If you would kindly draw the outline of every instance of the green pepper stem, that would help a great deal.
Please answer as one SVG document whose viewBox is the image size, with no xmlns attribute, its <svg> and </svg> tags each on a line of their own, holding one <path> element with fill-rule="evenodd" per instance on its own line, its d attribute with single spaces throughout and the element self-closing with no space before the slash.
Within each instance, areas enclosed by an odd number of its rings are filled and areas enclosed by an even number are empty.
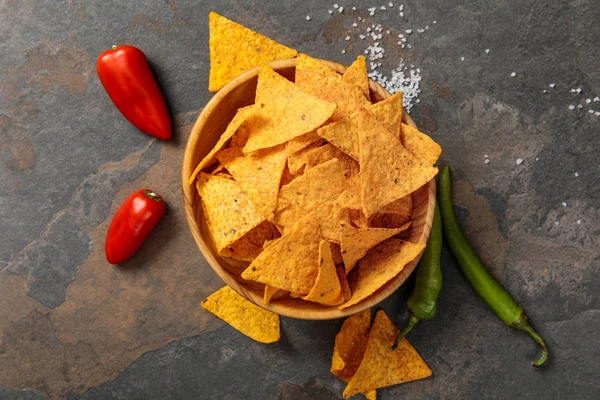
<svg viewBox="0 0 600 400">
<path fill-rule="evenodd" d="M 403 329 L 401 331 L 396 338 L 395 342 L 394 343 L 391 348 L 392 351 L 395 350 L 399 343 L 404 337 L 405 335 L 409 333 L 419 320 L 418 316 L 417 318 L 411 311 L 407 326 Z"/>
<path fill-rule="evenodd" d="M 516 322 L 512 324 L 513 327 L 523 331 L 527 333 L 531 338 L 541 346 L 542 350 L 542 354 L 538 360 L 532 362 L 532 365 L 536 367 L 540 367 L 547 361 L 548 355 L 548 349 L 546 344 L 544 340 L 531 326 L 528 322 L 527 314 L 522 313 L 520 317 Z"/>
</svg>

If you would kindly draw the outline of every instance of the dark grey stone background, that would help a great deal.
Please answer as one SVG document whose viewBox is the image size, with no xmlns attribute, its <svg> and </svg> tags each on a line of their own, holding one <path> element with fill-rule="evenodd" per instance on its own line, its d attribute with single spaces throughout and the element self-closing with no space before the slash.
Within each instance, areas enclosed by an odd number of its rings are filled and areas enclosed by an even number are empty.
<svg viewBox="0 0 600 400">
<path fill-rule="evenodd" d="M 444 150 L 441 163 L 452 163 L 455 174 L 455 199 L 462 224 L 488 266 L 529 312 L 533 324 L 546 339 L 553 353 L 548 367 L 537 371 L 528 364 L 539 352 L 527 337 L 502 325 L 471 290 L 447 252 L 443 256 L 444 282 L 437 319 L 419 325 L 408 337 L 433 370 L 433 378 L 378 391 L 379 399 L 600 399 L 600 306 L 597 293 L 600 289 L 600 187 L 599 172 L 600 119 L 588 109 L 600 111 L 600 102 L 584 102 L 600 95 L 600 9 L 597 0 L 475 0 L 404 2 L 404 17 L 399 16 L 398 5 L 370 16 L 366 9 L 389 2 L 340 2 L 345 12 L 328 14 L 333 5 L 311 0 L 259 1 L 40 1 L 2 0 L 0 4 L 0 388 L 0 399 L 80 398 L 85 399 L 339 399 L 345 385 L 328 372 L 333 341 L 342 321 L 312 322 L 282 318 L 282 341 L 268 346 L 253 342 L 199 308 L 199 301 L 222 285 L 199 254 L 185 223 L 180 200 L 179 174 L 184 145 L 194 119 L 212 95 L 206 90 L 209 69 L 207 13 L 213 10 L 310 55 L 349 64 L 368 43 L 357 36 L 365 29 L 351 26 L 359 17 L 393 31 L 381 41 L 387 51 L 380 70 L 389 72 L 401 58 L 421 69 L 421 95 L 411 114 L 418 125 L 438 141 Z M 94 65 L 98 54 L 115 43 L 132 43 L 146 52 L 167 99 L 177 128 L 172 143 L 160 143 L 138 132 L 114 109 L 97 78 Z M 152 186 L 169 201 L 169 213 L 143 250 L 123 268 L 108 267 L 102 255 L 103 238 L 113 212 L 128 193 L 142 186 Z M 381 305 L 402 325 L 410 283 Z M 397 34 L 412 29 L 407 50 L 395 45 Z M 430 25 L 423 34 L 415 30 Z"/>
</svg>

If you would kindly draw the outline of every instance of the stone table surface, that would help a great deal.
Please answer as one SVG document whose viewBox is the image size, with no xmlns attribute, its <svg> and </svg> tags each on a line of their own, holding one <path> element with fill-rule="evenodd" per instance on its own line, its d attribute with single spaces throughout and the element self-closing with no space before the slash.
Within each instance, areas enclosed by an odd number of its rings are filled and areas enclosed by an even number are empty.
<svg viewBox="0 0 600 400">
<path fill-rule="evenodd" d="M 409 338 L 433 370 L 433 378 L 378 391 L 381 399 L 600 399 L 600 239 L 599 122 L 600 68 L 600 8 L 595 0 L 473 0 L 405 2 L 401 17 L 398 4 L 339 0 L 344 12 L 316 0 L 238 0 L 66 1 L 1 0 L 0 13 L 0 399 L 339 399 L 345 385 L 328 371 L 334 338 L 342 321 L 311 322 L 282 318 L 282 340 L 270 346 L 253 342 L 199 307 L 200 301 L 223 285 L 198 251 L 184 218 L 180 190 L 180 164 L 191 125 L 212 94 L 207 91 L 209 67 L 207 14 L 211 9 L 310 55 L 348 64 L 374 40 L 359 38 L 371 24 L 382 24 L 384 54 L 379 69 L 385 76 L 401 62 L 421 76 L 421 95 L 410 112 L 418 125 L 444 147 L 441 163 L 450 162 L 455 170 L 455 199 L 461 222 L 485 263 L 529 312 L 534 325 L 546 339 L 553 353 L 549 365 L 540 371 L 529 366 L 539 349 L 523 334 L 505 327 L 472 291 L 445 249 L 443 254 L 444 284 L 437 318 L 416 327 Z M 97 55 L 114 43 L 133 43 L 146 53 L 164 91 L 176 126 L 173 140 L 164 144 L 139 132 L 118 113 L 98 81 L 94 66 Z M 118 269 L 105 262 L 103 244 L 108 224 L 118 205 L 133 190 L 148 186 L 162 194 L 169 203 L 169 212 L 139 254 Z M 409 292 L 405 286 L 382 304 L 399 325 L 406 320 L 405 300 Z M 398 45 L 398 33 L 404 33 L 411 48 Z"/>
</svg>

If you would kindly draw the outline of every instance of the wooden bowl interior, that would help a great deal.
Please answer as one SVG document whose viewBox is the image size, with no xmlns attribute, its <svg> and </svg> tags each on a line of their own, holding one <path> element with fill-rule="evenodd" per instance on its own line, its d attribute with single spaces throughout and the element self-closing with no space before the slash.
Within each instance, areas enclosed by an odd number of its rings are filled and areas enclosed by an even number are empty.
<svg viewBox="0 0 600 400">
<path fill-rule="evenodd" d="M 282 315 L 294 318 L 314 320 L 320 320 L 340 318 L 359 312 L 384 300 L 404 283 L 417 265 L 420 256 L 405 267 L 401 273 L 368 298 L 353 306 L 343 310 L 288 297 L 273 300 L 267 305 L 263 304 L 263 284 L 242 280 L 240 275 L 249 263 L 221 257 L 217 254 L 216 249 L 204 217 L 200 199 L 195 188 L 195 184 L 189 185 L 188 179 L 199 162 L 214 146 L 239 108 L 253 104 L 259 67 L 241 75 L 217 92 L 202 111 L 193 128 L 186 147 L 182 169 L 182 192 L 187 221 L 200 250 L 213 269 L 224 281 L 241 295 L 259 306 Z M 403 236 L 414 242 L 426 243 L 431 229 L 435 205 L 435 183 L 433 180 L 413 194 L 412 227 Z M 295 73 L 296 59 L 287 59 L 269 63 L 277 72 L 293 82 Z M 371 98 L 374 103 L 392 96 L 374 81 L 370 81 Z M 325 61 L 340 74 L 347 69 L 342 64 Z M 417 127 L 408 114 L 403 112 L 403 121 L 412 126 Z"/>
</svg>

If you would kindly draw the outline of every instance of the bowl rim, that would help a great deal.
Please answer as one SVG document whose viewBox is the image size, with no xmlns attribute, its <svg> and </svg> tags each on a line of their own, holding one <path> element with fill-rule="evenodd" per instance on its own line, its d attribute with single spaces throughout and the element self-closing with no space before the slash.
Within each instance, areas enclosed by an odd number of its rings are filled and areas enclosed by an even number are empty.
<svg viewBox="0 0 600 400">
<path fill-rule="evenodd" d="M 206 105 L 201 111 L 192 128 L 186 144 L 181 173 L 182 197 L 187 222 L 195 241 L 203 256 L 212 269 L 222 280 L 239 294 L 251 302 L 262 308 L 286 317 L 308 320 L 328 320 L 342 318 L 362 311 L 376 305 L 386 299 L 405 283 L 416 267 L 422 255 L 423 251 L 397 275 L 374 293 L 362 301 L 352 306 L 342 310 L 332 307 L 315 310 L 297 309 L 281 304 L 275 301 L 265 305 L 262 300 L 263 296 L 246 288 L 234 278 L 222 267 L 210 248 L 201 236 L 193 205 L 195 182 L 189 185 L 188 181 L 194 169 L 190 159 L 193 155 L 193 150 L 200 137 L 201 132 L 210 114 L 217 104 L 239 85 L 257 76 L 261 65 L 243 73 L 216 92 Z M 427 206 L 424 226 L 418 242 L 426 244 L 430 234 L 435 210 L 436 198 L 436 184 L 434 178 L 420 189 L 427 191 Z M 297 58 L 289 58 L 266 63 L 275 70 L 294 67 L 297 63 Z M 369 89 L 385 98 L 392 96 L 389 92 L 376 82 L 369 78 Z M 330 66 L 339 73 L 343 73 L 347 67 L 341 64 L 326 60 L 321 60 Z M 413 127 L 418 128 L 407 112 L 403 110 L 402 121 Z"/>
</svg>

